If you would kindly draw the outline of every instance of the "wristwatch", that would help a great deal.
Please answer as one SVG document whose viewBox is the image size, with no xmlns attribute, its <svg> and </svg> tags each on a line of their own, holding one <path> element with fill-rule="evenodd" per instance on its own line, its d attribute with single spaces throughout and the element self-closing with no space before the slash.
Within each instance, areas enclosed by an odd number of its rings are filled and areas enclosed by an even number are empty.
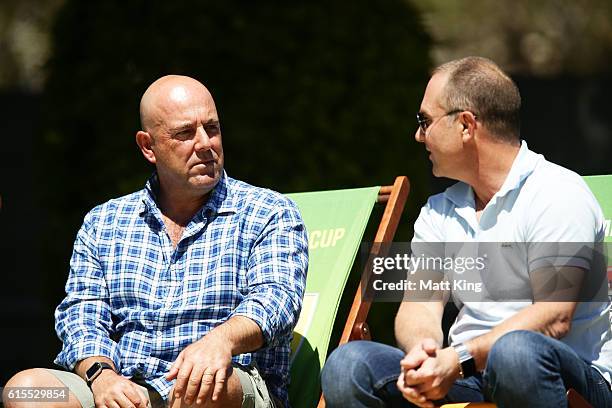
<svg viewBox="0 0 612 408">
<path fill-rule="evenodd" d="M 460 374 L 461 378 L 466 378 L 475 375 L 477 372 L 474 358 L 470 353 L 464 343 L 460 343 L 452 346 L 458 355 L 459 361 L 459 366 Z"/>
<path fill-rule="evenodd" d="M 91 389 L 92 382 L 101 374 L 104 369 L 110 369 L 115 371 L 113 367 L 109 364 L 104 362 L 94 362 L 86 372 L 85 376 L 87 384 Z"/>
</svg>

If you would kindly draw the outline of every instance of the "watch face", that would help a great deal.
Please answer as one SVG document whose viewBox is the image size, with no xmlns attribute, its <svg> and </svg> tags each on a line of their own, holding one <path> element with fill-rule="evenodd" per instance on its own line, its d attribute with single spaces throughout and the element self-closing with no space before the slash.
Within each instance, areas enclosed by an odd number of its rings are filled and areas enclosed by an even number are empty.
<svg viewBox="0 0 612 408">
<path fill-rule="evenodd" d="M 87 379 L 91 380 L 102 368 L 101 364 L 99 362 L 95 362 L 86 372 L 86 375 Z"/>
</svg>

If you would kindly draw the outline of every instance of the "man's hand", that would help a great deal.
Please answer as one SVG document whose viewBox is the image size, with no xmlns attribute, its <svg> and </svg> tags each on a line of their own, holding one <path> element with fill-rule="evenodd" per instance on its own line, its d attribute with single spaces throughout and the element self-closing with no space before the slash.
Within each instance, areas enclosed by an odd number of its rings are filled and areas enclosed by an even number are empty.
<svg viewBox="0 0 612 408">
<path fill-rule="evenodd" d="M 148 406 L 148 399 L 139 386 L 131 381 L 127 378 L 120 375 L 111 370 L 103 370 L 97 378 L 93 382 L 91 386 L 94 398 L 95 406 L 99 408 L 117 408 L 115 407 L 126 408 L 137 407 L 144 408 Z"/>
<path fill-rule="evenodd" d="M 166 377 L 169 380 L 177 379 L 173 391 L 175 400 L 183 399 L 186 404 L 201 404 L 209 398 L 212 391 L 212 400 L 217 401 L 227 385 L 232 369 L 232 352 L 230 343 L 211 333 L 185 348 L 179 355 Z"/>
<path fill-rule="evenodd" d="M 416 387 L 411 387 L 406 381 L 406 373 L 415 373 L 424 362 L 436 355 L 436 351 L 440 348 L 437 342 L 431 338 L 425 338 L 413 346 L 406 355 L 400 362 L 401 368 L 401 372 L 397 382 L 397 386 L 407 400 L 420 407 L 429 408 L 434 407 L 433 403 L 427 400 L 426 396 L 421 394 Z"/>
<path fill-rule="evenodd" d="M 422 407 L 434 407 L 432 400 L 438 400 L 446 396 L 456 379 L 459 378 L 459 362 L 457 354 L 454 349 L 449 347 L 449 348 L 435 350 L 422 363 L 417 369 L 412 368 L 411 361 L 402 360 L 402 374 L 398 380 L 402 382 L 398 387 L 406 399 Z M 426 351 L 432 351 L 431 347 Z"/>
</svg>

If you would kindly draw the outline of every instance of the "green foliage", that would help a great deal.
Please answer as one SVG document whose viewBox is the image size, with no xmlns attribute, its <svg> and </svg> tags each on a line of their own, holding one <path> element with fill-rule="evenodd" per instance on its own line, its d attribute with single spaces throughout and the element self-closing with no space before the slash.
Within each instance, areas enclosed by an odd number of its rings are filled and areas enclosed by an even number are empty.
<svg viewBox="0 0 612 408">
<path fill-rule="evenodd" d="M 412 7 L 402 0 L 366 1 L 148 1 L 143 0 L 94 2 L 69 0 L 59 13 L 53 32 L 53 56 L 48 65 L 48 78 L 45 94 L 45 122 L 38 146 L 45 200 L 49 213 L 51 239 L 48 256 L 52 277 L 65 275 L 72 240 L 85 212 L 97 203 L 141 188 L 151 171 L 135 146 L 134 135 L 139 128 L 138 107 L 140 96 L 152 81 L 167 73 L 187 74 L 200 80 L 212 90 L 220 114 L 228 174 L 248 182 L 286 192 L 374 185 L 392 182 L 394 176 L 407 173 L 417 188 L 429 172 L 422 147 L 414 143 L 415 115 L 427 79 L 429 42 Z M 423 202 L 424 190 L 412 188 L 418 204 Z"/>
</svg>

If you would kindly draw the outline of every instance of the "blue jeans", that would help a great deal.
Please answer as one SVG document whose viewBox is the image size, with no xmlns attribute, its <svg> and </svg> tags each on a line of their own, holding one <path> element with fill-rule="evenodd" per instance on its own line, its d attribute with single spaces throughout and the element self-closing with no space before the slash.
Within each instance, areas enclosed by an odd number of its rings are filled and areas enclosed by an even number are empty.
<svg viewBox="0 0 612 408">
<path fill-rule="evenodd" d="M 438 403 L 495 401 L 499 408 L 514 407 L 567 407 L 566 389 L 573 388 L 595 407 L 612 407 L 612 392 L 608 384 L 598 371 L 581 359 L 570 347 L 559 341 L 535 332 L 525 331 L 513 331 L 501 337 L 490 350 L 487 365 L 483 374 L 456 381 L 444 400 Z M 331 354 L 322 372 L 322 387 L 328 407 L 414 407 L 404 399 L 395 385 L 400 372 L 400 361 L 405 354 L 400 350 L 387 345 L 366 341 L 354 341 L 340 347 Z"/>
</svg>

